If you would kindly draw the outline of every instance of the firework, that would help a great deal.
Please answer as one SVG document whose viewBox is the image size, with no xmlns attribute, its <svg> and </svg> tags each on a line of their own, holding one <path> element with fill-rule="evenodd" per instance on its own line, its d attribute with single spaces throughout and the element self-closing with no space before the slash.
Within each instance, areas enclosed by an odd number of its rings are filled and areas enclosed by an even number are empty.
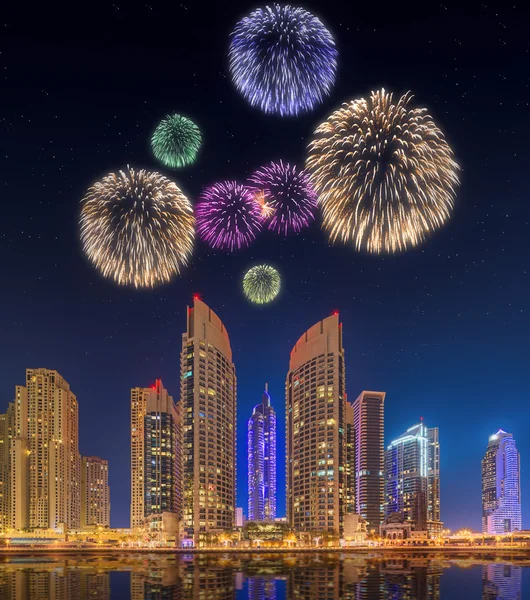
<svg viewBox="0 0 530 600">
<path fill-rule="evenodd" d="M 176 168 L 191 164 L 195 161 L 202 139 L 200 131 L 196 124 L 189 119 L 177 114 L 166 116 L 159 124 L 152 135 L 151 142 L 153 153 L 156 158 L 167 167 Z"/>
<path fill-rule="evenodd" d="M 243 290 L 246 297 L 252 302 L 258 304 L 265 304 L 271 302 L 279 294 L 281 286 L 281 278 L 279 272 L 271 266 L 266 264 L 262 264 L 251 268 L 245 274 L 243 278 Z"/>
<path fill-rule="evenodd" d="M 290 6 L 274 4 L 254 11 L 248 16 L 239 21 L 231 35 L 229 54 L 230 71 L 236 87 L 249 102 L 265 112 L 291 116 L 310 111 L 328 95 L 335 81 L 337 65 L 337 53 L 333 37 L 319 19 L 304 9 Z"/>
<path fill-rule="evenodd" d="M 323 216 L 323 226 L 332 241 L 352 242 L 356 249 L 374 253 L 391 253 L 403 251 L 424 241 L 428 235 L 441 227 L 451 216 L 459 180 L 458 173 L 459 169 L 452 151 L 443 134 L 424 108 L 410 108 L 412 97 L 410 91 L 393 104 L 392 95 L 383 90 L 372 92 L 369 99 L 359 99 L 344 104 L 316 129 L 313 140 L 309 146 L 307 165 L 313 183 L 318 193 Z"/>
<path fill-rule="evenodd" d="M 216 249 L 232 250 L 247 247 L 256 237 L 263 225 L 263 220 L 261 207 L 253 192 L 246 187 L 234 181 L 228 181 L 214 184 L 204 190 L 196 207 L 197 230 L 201 238 L 212 247 Z"/>
<path fill-rule="evenodd" d="M 297 170 L 296 166 L 279 161 L 272 162 L 256 171 L 249 179 L 249 187 L 256 190 L 256 194 L 263 194 L 264 198 L 263 204 L 268 210 L 268 216 L 272 216 L 269 222 L 269 229 L 281 234 L 286 235 L 299 232 L 302 228 L 306 227 L 314 220 L 317 207 L 317 195 L 309 180 L 309 176 L 305 171 Z"/>
<path fill-rule="evenodd" d="M 86 256 L 101 273 L 121 285 L 128 285 L 136 287 L 152 287 L 169 281 L 186 266 L 192 252 L 194 239 L 194 218 L 191 204 L 175 183 L 158 173 L 128 168 L 117 173 L 111 173 L 92 186 L 81 201 L 80 226 L 81 241 Z"/>
</svg>

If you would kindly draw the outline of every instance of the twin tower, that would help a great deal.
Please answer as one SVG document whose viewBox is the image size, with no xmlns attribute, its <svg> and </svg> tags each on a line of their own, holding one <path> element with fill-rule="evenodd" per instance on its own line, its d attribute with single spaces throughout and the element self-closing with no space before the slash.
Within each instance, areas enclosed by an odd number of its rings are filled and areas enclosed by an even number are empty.
<svg viewBox="0 0 530 600">
<path fill-rule="evenodd" d="M 133 528 L 152 521 L 156 513 L 174 513 L 181 523 L 182 545 L 206 546 L 215 534 L 232 528 L 235 523 L 236 487 L 236 374 L 229 337 L 221 319 L 203 302 L 196 297 L 187 314 L 187 331 L 182 335 L 180 402 L 166 410 L 173 414 L 167 434 L 155 442 L 149 435 L 159 435 L 163 424 L 158 422 L 155 397 L 165 393 L 159 381 L 153 390 L 140 388 L 132 390 L 132 460 L 133 480 L 131 518 Z M 383 518 L 384 490 L 384 392 L 363 392 L 352 405 L 346 401 L 342 327 L 336 313 L 307 330 L 292 349 L 286 384 L 286 454 L 287 520 L 298 530 L 315 530 L 343 532 L 346 513 L 359 513 L 371 526 L 378 527 Z M 249 474 L 249 520 L 273 519 L 276 514 L 276 417 L 266 390 L 248 422 Z M 175 466 L 161 464 L 168 455 L 175 456 Z M 149 411 L 144 396 L 152 399 L 156 409 Z M 172 477 L 165 482 L 158 466 Z"/>
</svg>

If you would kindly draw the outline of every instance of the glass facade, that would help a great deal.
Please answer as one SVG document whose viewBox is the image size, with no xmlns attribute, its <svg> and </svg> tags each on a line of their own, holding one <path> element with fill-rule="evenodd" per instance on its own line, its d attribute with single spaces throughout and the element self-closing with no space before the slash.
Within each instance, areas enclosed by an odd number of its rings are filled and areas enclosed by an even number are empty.
<svg viewBox="0 0 530 600">
<path fill-rule="evenodd" d="M 521 530 L 520 471 L 520 464 L 519 453 L 512 435 L 500 429 L 496 434 L 490 436 L 486 452 L 482 462 L 482 505 L 483 509 L 482 530 L 485 533 L 500 535 L 511 532 Z"/>
<path fill-rule="evenodd" d="M 276 519 L 276 415 L 270 401 L 267 387 L 262 397 L 262 402 L 254 407 L 253 413 L 248 422 L 247 430 L 248 464 L 248 519 L 256 521 L 271 520 Z"/>
<path fill-rule="evenodd" d="M 385 488 L 386 496 L 385 517 L 394 512 L 401 513 L 405 519 L 414 522 L 416 530 L 426 530 L 428 521 L 439 521 L 439 449 L 437 428 L 428 429 L 423 422 L 410 428 L 388 446 L 385 456 Z"/>
</svg>

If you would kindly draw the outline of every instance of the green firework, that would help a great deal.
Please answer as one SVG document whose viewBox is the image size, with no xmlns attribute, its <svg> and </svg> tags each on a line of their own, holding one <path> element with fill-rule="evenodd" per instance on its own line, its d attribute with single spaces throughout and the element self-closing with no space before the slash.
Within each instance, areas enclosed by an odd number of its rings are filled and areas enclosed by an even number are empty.
<svg viewBox="0 0 530 600">
<path fill-rule="evenodd" d="M 156 128 L 151 139 L 151 143 L 154 156 L 163 164 L 168 167 L 177 168 L 192 164 L 196 159 L 202 140 L 201 132 L 195 123 L 186 117 L 176 114 L 165 116 Z"/>
<path fill-rule="evenodd" d="M 266 264 L 262 264 L 253 267 L 246 272 L 243 278 L 243 290 L 246 297 L 252 302 L 258 304 L 265 304 L 271 302 L 279 294 L 281 286 L 281 278 L 279 272 L 272 266 Z"/>
</svg>

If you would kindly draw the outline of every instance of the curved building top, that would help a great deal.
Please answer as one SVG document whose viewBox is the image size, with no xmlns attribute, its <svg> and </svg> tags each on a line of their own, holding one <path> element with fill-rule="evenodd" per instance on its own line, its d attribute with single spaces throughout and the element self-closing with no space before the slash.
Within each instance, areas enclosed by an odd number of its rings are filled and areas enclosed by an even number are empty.
<svg viewBox="0 0 530 600">
<path fill-rule="evenodd" d="M 192 308 L 188 306 L 187 317 L 187 331 L 186 335 L 188 340 L 195 338 L 206 341 L 211 344 L 218 350 L 231 362 L 232 360 L 232 353 L 229 336 L 223 323 L 216 313 L 198 297 L 194 297 L 194 303 Z"/>
<path fill-rule="evenodd" d="M 338 313 L 335 313 L 330 316 L 318 322 L 305 332 L 298 340 L 291 352 L 290 359 L 290 370 L 293 371 L 316 356 L 324 353 L 335 352 L 343 352 L 342 339 L 342 325 L 340 322 Z"/>
</svg>

